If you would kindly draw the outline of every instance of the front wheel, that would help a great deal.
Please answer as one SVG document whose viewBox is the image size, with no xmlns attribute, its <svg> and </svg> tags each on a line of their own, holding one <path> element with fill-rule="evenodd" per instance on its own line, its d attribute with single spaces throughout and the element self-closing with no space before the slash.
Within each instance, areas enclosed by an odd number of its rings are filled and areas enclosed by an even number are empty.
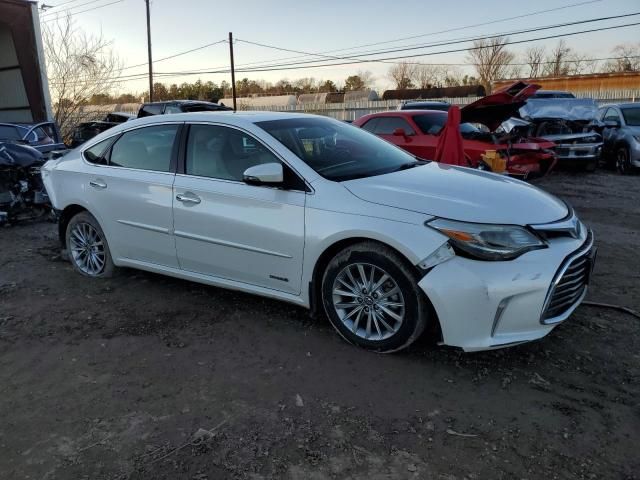
<svg viewBox="0 0 640 480">
<path fill-rule="evenodd" d="M 113 263 L 107 241 L 103 231 L 98 222 L 92 215 L 85 211 L 77 214 L 69 221 L 66 231 L 66 245 L 69 259 L 74 269 L 83 275 L 90 277 L 105 278 L 113 275 L 115 267 Z"/>
<path fill-rule="evenodd" d="M 368 349 L 383 352 L 393 352 L 409 346 L 424 331 L 429 313 L 428 301 L 417 285 L 418 276 L 411 266 L 398 254 L 386 246 L 373 242 L 363 242 L 347 248 L 334 257 L 327 267 L 322 280 L 322 298 L 324 307 L 328 317 L 335 329 L 349 342 Z"/>
<path fill-rule="evenodd" d="M 632 169 L 630 162 L 629 150 L 625 147 L 620 147 L 616 153 L 616 167 L 619 172 L 623 175 L 630 174 Z"/>
</svg>

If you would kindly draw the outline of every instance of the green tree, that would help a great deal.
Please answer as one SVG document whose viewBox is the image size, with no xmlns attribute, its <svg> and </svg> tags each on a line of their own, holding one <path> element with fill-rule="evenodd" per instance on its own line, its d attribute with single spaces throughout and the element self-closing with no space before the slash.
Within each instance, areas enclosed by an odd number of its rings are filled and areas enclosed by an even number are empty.
<svg viewBox="0 0 640 480">
<path fill-rule="evenodd" d="M 337 88 L 334 82 L 330 80 L 326 80 L 325 82 L 321 84 L 318 88 L 319 92 L 326 93 L 336 92 Z"/>
<path fill-rule="evenodd" d="M 364 81 L 359 75 L 353 75 L 348 77 L 345 81 L 345 88 L 344 86 L 345 91 L 356 91 L 363 90 L 367 87 Z"/>
</svg>

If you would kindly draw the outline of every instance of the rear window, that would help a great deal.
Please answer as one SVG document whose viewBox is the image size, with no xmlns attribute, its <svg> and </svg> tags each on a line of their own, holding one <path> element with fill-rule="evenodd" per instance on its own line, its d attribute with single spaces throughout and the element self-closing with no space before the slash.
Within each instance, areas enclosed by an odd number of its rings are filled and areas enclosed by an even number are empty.
<svg viewBox="0 0 640 480">
<path fill-rule="evenodd" d="M 403 129 L 407 135 L 415 135 L 415 132 L 408 122 L 403 117 L 377 117 L 365 123 L 362 128 L 377 135 L 392 135 L 395 130 L 399 128 Z"/>
<path fill-rule="evenodd" d="M 425 115 L 417 115 L 413 117 L 414 122 L 418 125 L 419 129 L 425 134 L 429 134 L 434 135 L 438 133 L 442 128 L 445 125 L 448 115 L 444 112 L 440 113 L 436 113 Z"/>
<path fill-rule="evenodd" d="M 162 114 L 163 110 L 163 104 L 150 104 L 146 105 L 143 105 L 140 110 L 138 117 L 143 117 Z"/>
<path fill-rule="evenodd" d="M 27 132 L 24 132 L 22 134 L 18 128 L 19 127 L 3 125 L 0 125 L 0 139 L 9 140 L 18 140 L 22 138 L 22 135 Z"/>
</svg>

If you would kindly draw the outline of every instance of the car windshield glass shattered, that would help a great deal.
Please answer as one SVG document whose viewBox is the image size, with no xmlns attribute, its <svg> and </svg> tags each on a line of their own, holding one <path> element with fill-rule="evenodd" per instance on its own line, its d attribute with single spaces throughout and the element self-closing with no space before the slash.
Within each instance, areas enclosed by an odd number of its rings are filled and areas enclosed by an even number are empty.
<svg viewBox="0 0 640 480">
<path fill-rule="evenodd" d="M 280 142 L 322 176 L 333 181 L 342 181 L 390 173 L 419 164 L 415 157 L 370 133 L 351 125 L 327 118 L 293 118 L 288 119 L 258 122 L 256 124 Z"/>
<path fill-rule="evenodd" d="M 624 117 L 626 124 L 630 126 L 640 126 L 640 107 L 633 107 L 631 108 L 626 108 L 622 109 L 622 113 Z"/>
</svg>

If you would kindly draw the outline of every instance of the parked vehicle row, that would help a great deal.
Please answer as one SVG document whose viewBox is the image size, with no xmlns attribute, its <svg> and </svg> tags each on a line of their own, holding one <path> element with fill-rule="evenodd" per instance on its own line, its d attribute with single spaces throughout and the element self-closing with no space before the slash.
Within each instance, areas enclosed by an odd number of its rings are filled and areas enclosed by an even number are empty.
<svg viewBox="0 0 640 480">
<path fill-rule="evenodd" d="M 526 130 L 522 133 L 518 130 L 504 131 L 502 124 L 516 114 L 530 96 L 537 90 L 536 86 L 520 83 L 485 97 L 462 108 L 460 129 L 463 139 L 463 146 L 468 166 L 475 168 L 489 168 L 483 161 L 482 156 L 488 151 L 494 151 L 506 160 L 507 171 L 510 175 L 525 179 L 529 177 L 544 175 L 552 169 L 556 161 L 555 145 L 552 141 L 530 136 Z M 355 125 L 373 133 L 419 157 L 426 159 L 434 158 L 439 135 L 447 119 L 447 111 L 412 109 L 377 113 L 364 116 L 354 122 Z M 430 107 L 432 102 L 425 104 Z"/>
<path fill-rule="evenodd" d="M 502 175 L 424 161 L 359 128 L 329 118 L 300 114 L 257 112 L 210 112 L 143 118 L 121 124 L 101 134 L 64 157 L 47 162 L 41 173 L 59 217 L 59 235 L 75 270 L 92 279 L 111 275 L 116 267 L 126 266 L 271 297 L 325 312 L 337 332 L 349 342 L 375 351 L 393 351 L 406 347 L 424 332 L 445 343 L 469 351 L 503 347 L 540 338 L 569 317 L 585 296 L 595 256 L 592 234 L 567 204 L 529 184 Z"/>
<path fill-rule="evenodd" d="M 171 100 L 173 101 L 148 102 L 141 105 L 137 115 L 120 112 L 114 112 L 107 114 L 103 120 L 97 121 L 85 122 L 78 125 L 73 131 L 72 136 L 71 147 L 74 148 L 82 144 L 100 133 L 109 129 L 119 124 L 133 119 L 156 115 L 163 115 L 177 113 L 204 111 L 228 111 L 233 109 L 213 102 L 190 100 Z"/>
</svg>

